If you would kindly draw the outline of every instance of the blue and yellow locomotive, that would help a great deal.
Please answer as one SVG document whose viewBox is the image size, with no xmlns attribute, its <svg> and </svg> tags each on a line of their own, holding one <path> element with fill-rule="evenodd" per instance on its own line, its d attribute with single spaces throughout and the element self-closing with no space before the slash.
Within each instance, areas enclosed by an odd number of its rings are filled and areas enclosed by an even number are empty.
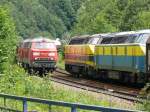
<svg viewBox="0 0 150 112">
<path fill-rule="evenodd" d="M 139 30 L 141 31 L 120 32 L 116 33 L 104 34 L 99 34 L 82 38 L 83 40 L 83 44 L 80 40 L 80 45 L 78 45 L 78 42 L 72 45 L 70 41 L 70 43 L 70 45 L 65 46 L 65 54 L 66 70 L 73 73 L 80 74 L 95 76 L 98 76 L 102 78 L 100 79 L 112 79 L 127 83 L 129 82 L 132 83 L 144 83 L 148 80 L 149 76 L 150 66 L 150 30 Z M 71 41 L 78 40 L 82 39 L 79 37 L 77 38 L 73 38 Z"/>
</svg>

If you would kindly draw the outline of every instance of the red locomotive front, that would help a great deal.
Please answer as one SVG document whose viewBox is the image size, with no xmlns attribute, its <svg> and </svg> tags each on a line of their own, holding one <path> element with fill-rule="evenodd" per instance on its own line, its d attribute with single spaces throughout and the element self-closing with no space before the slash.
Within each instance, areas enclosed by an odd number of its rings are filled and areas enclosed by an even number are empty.
<svg viewBox="0 0 150 112">
<path fill-rule="evenodd" d="M 28 39 L 23 41 L 18 48 L 18 52 L 17 56 L 18 58 L 18 62 L 22 64 L 22 66 L 30 71 L 30 70 L 41 71 L 39 72 L 43 71 L 41 72 L 50 71 L 54 71 L 56 67 L 56 63 L 58 59 L 57 50 L 56 46 L 50 39 L 42 38 L 37 38 L 35 39 Z"/>
</svg>

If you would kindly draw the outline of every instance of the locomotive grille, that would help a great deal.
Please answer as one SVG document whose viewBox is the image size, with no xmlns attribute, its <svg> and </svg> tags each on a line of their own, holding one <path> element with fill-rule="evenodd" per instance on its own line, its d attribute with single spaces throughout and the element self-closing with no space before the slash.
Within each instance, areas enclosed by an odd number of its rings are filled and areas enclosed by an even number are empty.
<svg viewBox="0 0 150 112">
<path fill-rule="evenodd" d="M 37 58 L 36 61 L 49 61 L 51 59 L 47 58 Z"/>
</svg>

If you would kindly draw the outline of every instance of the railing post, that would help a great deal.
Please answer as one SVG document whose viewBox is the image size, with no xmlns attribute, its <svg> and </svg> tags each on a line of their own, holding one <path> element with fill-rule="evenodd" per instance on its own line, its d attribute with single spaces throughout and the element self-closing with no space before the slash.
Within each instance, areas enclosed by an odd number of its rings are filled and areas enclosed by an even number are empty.
<svg viewBox="0 0 150 112">
<path fill-rule="evenodd" d="M 4 107 L 6 107 L 6 98 L 4 96 Z"/>
<path fill-rule="evenodd" d="M 52 108 L 51 110 L 51 105 L 49 105 L 49 112 L 51 112 Z"/>
<path fill-rule="evenodd" d="M 77 111 L 76 107 L 72 107 L 71 110 L 71 112 L 77 112 Z"/>
<path fill-rule="evenodd" d="M 27 101 L 25 100 L 23 100 L 23 112 L 27 112 Z"/>
</svg>

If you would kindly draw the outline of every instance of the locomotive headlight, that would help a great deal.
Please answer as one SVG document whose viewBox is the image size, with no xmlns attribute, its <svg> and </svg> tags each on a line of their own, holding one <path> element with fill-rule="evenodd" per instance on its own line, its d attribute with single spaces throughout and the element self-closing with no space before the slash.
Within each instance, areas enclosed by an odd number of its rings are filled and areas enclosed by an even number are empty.
<svg viewBox="0 0 150 112">
<path fill-rule="evenodd" d="M 49 53 L 48 56 L 55 56 L 55 53 Z"/>
<path fill-rule="evenodd" d="M 33 56 L 39 56 L 40 54 L 40 52 L 33 52 Z"/>
<path fill-rule="evenodd" d="M 50 60 L 54 60 L 54 58 L 50 58 Z"/>
</svg>

